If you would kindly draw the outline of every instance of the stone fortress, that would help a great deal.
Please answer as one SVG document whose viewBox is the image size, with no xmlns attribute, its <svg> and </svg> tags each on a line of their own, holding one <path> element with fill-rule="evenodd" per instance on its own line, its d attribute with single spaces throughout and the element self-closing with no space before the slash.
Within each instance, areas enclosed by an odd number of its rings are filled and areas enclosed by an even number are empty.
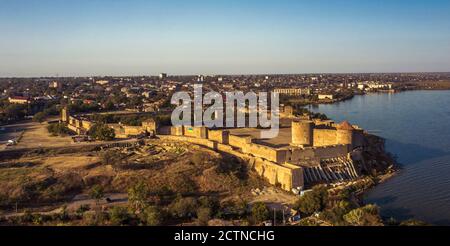
<svg viewBox="0 0 450 246">
<path fill-rule="evenodd" d="M 143 122 L 141 126 L 131 126 L 120 124 L 107 124 L 110 128 L 114 129 L 115 137 L 119 139 L 125 139 L 135 137 L 142 135 L 156 135 L 156 122 L 150 119 Z M 61 111 L 61 121 L 65 123 L 68 127 L 71 130 L 79 135 L 86 135 L 87 133 L 95 123 L 90 120 L 86 115 L 70 115 L 67 109 L 63 108 Z"/>
<path fill-rule="evenodd" d="M 362 153 L 367 147 L 366 134 L 363 130 L 346 122 L 338 124 L 329 120 L 312 119 L 308 117 L 295 117 L 291 115 L 282 120 L 279 136 L 273 139 L 259 139 L 261 129 L 251 128 L 223 129 L 209 129 L 205 127 L 176 126 L 168 127 L 158 127 L 153 120 L 143 122 L 141 126 L 127 126 L 116 124 L 108 125 L 115 130 L 117 138 L 129 138 L 144 133 L 149 133 L 163 140 L 182 141 L 204 146 L 220 152 L 233 155 L 247 162 L 250 168 L 256 171 L 270 183 L 288 191 L 299 192 L 307 186 L 322 183 L 334 183 L 352 180 L 360 177 L 361 165 L 364 160 Z M 66 123 L 68 127 L 79 134 L 85 134 L 94 123 L 80 116 L 70 116 L 66 110 L 62 110 L 62 121 Z"/>
</svg>

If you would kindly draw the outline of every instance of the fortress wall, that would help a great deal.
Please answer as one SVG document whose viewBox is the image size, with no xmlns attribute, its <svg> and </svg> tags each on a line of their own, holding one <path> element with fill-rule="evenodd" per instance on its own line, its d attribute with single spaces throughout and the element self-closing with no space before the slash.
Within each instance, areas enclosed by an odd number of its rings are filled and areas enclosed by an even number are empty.
<svg viewBox="0 0 450 246">
<path fill-rule="evenodd" d="M 314 141 L 314 147 L 318 147 L 325 146 L 333 145 L 337 144 L 337 131 L 332 129 L 314 129 L 314 135 L 313 133 Z"/>
<path fill-rule="evenodd" d="M 313 149 L 315 154 L 315 156 L 319 157 L 322 159 L 334 158 L 336 157 L 347 156 L 350 151 L 349 150 L 350 145 L 335 145 L 331 146 L 315 148 Z"/>
<path fill-rule="evenodd" d="M 242 152 L 271 161 L 272 162 L 279 163 L 283 163 L 287 160 L 285 159 L 286 155 L 286 150 L 279 150 L 269 147 L 251 143 L 253 144 L 247 144 L 242 147 Z"/>
<path fill-rule="evenodd" d="M 169 128 L 171 129 L 170 130 L 169 134 L 175 136 L 183 136 L 184 134 L 184 128 L 181 126 L 173 126 Z"/>
<path fill-rule="evenodd" d="M 181 136 L 163 135 L 162 135 L 158 137 L 162 140 L 179 141 L 189 142 L 192 143 L 206 147 L 216 150 L 217 150 L 217 143 L 214 142 L 207 139 L 194 138 L 190 137 Z"/>
<path fill-rule="evenodd" d="M 318 165 L 321 159 L 336 158 L 334 157 L 346 156 L 349 152 L 349 145 L 330 145 L 330 146 L 310 148 L 300 149 L 302 148 L 293 149 L 287 152 L 286 161 L 295 163 L 296 162 L 305 162 L 305 161 L 309 163 Z"/>
<path fill-rule="evenodd" d="M 208 130 L 208 139 L 215 141 L 219 143 L 226 144 L 228 144 L 229 140 L 229 131 L 217 130 Z"/>
<path fill-rule="evenodd" d="M 184 135 L 187 136 L 196 138 L 207 139 L 207 128 L 205 127 L 193 127 L 185 126 L 184 129 Z"/>
<path fill-rule="evenodd" d="M 142 123 L 142 127 L 145 128 L 146 131 L 150 133 L 156 133 L 157 128 L 156 123 L 156 122 L 152 120 L 148 120 L 143 122 Z"/>
<path fill-rule="evenodd" d="M 254 158 L 249 161 L 252 165 L 252 168 L 261 176 L 265 178 L 270 184 L 275 185 L 279 185 L 283 189 L 289 191 L 293 189 L 304 185 L 302 168 L 294 166 L 288 165 L 278 165 L 260 158 Z"/>
<path fill-rule="evenodd" d="M 246 145 L 252 143 L 252 137 L 244 137 L 232 135 L 229 135 L 229 145 L 234 146 L 232 147 L 242 148 Z"/>
<path fill-rule="evenodd" d="M 138 135 L 146 131 L 145 130 L 142 126 L 122 126 L 124 130 L 125 135 L 129 135 L 127 136 L 134 135 Z"/>
</svg>

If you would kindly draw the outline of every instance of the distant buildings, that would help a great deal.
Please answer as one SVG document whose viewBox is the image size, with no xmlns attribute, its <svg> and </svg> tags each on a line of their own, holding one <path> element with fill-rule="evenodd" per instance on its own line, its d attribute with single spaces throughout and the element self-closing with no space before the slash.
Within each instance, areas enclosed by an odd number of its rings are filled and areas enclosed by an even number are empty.
<svg viewBox="0 0 450 246">
<path fill-rule="evenodd" d="M 333 100 L 334 98 L 334 96 L 330 94 L 319 94 L 318 97 L 319 100 Z"/>
<path fill-rule="evenodd" d="M 311 94 L 311 90 L 308 88 L 277 88 L 273 90 L 274 93 L 278 93 L 281 95 L 288 95 L 292 96 L 305 95 L 309 95 Z"/>
<path fill-rule="evenodd" d="M 159 78 L 162 79 L 166 79 L 167 78 L 167 74 L 165 73 L 160 73 Z"/>
<path fill-rule="evenodd" d="M 9 103 L 16 104 L 29 104 L 31 102 L 29 98 L 30 97 L 16 96 L 12 96 L 8 98 Z"/>
<path fill-rule="evenodd" d="M 109 82 L 108 80 L 100 80 L 96 81 L 96 84 L 102 85 L 106 85 L 110 83 Z"/>
</svg>

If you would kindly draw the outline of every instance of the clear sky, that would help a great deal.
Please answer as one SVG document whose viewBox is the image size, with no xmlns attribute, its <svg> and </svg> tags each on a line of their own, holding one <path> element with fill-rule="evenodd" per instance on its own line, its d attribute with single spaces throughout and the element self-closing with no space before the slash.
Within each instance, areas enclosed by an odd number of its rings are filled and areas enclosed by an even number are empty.
<svg viewBox="0 0 450 246">
<path fill-rule="evenodd" d="M 0 76 L 56 76 L 117 75 L 153 75 L 165 72 L 172 74 L 241 74 L 339 72 L 409 72 L 450 71 L 450 0 L 291 0 L 264 1 L 260 0 L 58 0 L 0 0 Z"/>
</svg>

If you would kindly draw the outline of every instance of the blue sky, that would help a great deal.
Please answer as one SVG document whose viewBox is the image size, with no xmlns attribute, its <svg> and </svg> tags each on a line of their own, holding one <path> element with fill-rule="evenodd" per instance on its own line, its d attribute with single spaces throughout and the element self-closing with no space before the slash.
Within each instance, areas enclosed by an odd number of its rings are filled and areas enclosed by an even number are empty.
<svg viewBox="0 0 450 246">
<path fill-rule="evenodd" d="M 283 0 L 279 1 L 243 0 L 94 0 L 0 0 L 0 76 L 55 76 L 116 75 L 152 75 L 164 72 L 171 74 L 242 74 L 336 72 L 409 72 L 450 71 L 450 0 L 404 0 Z"/>
</svg>

